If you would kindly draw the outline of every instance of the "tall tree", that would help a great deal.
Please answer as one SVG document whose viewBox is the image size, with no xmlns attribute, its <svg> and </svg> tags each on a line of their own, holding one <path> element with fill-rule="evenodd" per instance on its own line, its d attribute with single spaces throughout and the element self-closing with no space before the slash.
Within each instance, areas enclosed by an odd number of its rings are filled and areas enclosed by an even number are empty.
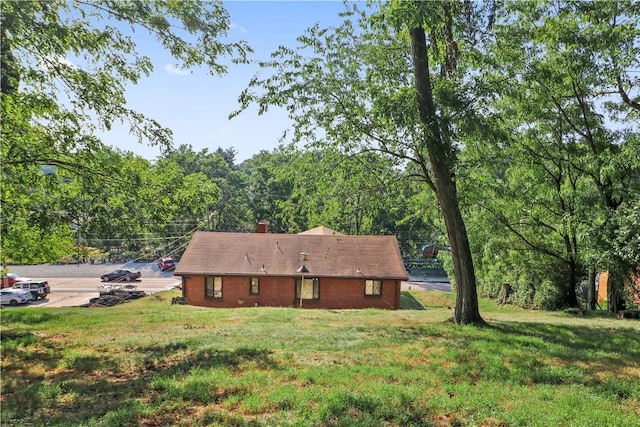
<svg viewBox="0 0 640 427">
<path fill-rule="evenodd" d="M 249 213 L 247 205 L 247 196 L 248 178 L 246 173 L 238 166 L 234 164 L 235 153 L 233 149 L 223 150 L 219 148 L 211 154 L 206 148 L 196 153 L 190 145 L 181 145 L 178 149 L 168 151 L 166 158 L 177 163 L 181 167 L 185 174 L 202 173 L 219 188 L 220 193 L 215 202 L 203 207 L 207 210 L 207 225 L 208 229 L 229 230 L 243 230 L 249 227 L 253 228 L 256 224 L 249 224 Z"/>
<path fill-rule="evenodd" d="M 561 305 L 576 306 L 575 289 L 580 277 L 580 264 L 589 263 L 592 271 L 596 268 L 610 269 L 617 282 L 625 275 L 621 263 L 607 255 L 615 234 L 612 220 L 620 206 L 636 194 L 634 179 L 639 164 L 627 154 L 638 137 L 638 78 L 634 76 L 640 64 L 640 26 L 637 2 L 573 2 L 552 0 L 537 2 L 509 2 L 496 18 L 495 42 L 483 57 L 485 61 L 484 75 L 494 96 L 488 99 L 493 120 L 503 137 L 492 156 L 501 155 L 506 145 L 522 164 L 529 164 L 528 171 L 538 170 L 544 173 L 545 181 L 540 183 L 535 195 L 522 203 L 538 202 L 536 208 L 546 206 L 548 213 L 556 217 L 553 224 L 542 220 L 539 216 L 525 225 L 538 228 L 538 235 L 548 234 L 548 230 L 565 230 L 558 235 L 566 248 L 561 258 L 568 266 L 565 277 L 558 284 L 565 296 Z M 512 231 L 532 248 L 557 258 L 560 254 L 549 246 L 535 244 L 521 233 L 522 227 L 514 227 Z M 556 203 L 552 204 L 542 188 L 553 189 Z M 495 176 L 495 183 L 510 185 L 502 176 Z M 488 209 L 499 217 L 505 210 Z M 514 163 L 508 166 L 514 170 L 520 167 Z M 518 218 L 504 218 L 503 224 Z M 487 162 L 481 155 L 479 162 Z"/>
<path fill-rule="evenodd" d="M 276 175 L 291 183 L 292 187 L 288 198 L 279 202 L 279 214 L 289 225 L 289 231 L 297 232 L 320 225 L 327 226 L 337 231 L 349 234 L 387 234 L 396 229 L 396 223 L 390 214 L 398 202 L 398 180 L 400 175 L 391 162 L 379 153 L 370 152 L 355 156 L 347 156 L 334 149 L 326 148 L 293 153 L 290 164 L 278 170 Z"/>
<path fill-rule="evenodd" d="M 437 195 L 446 220 L 448 233 L 455 256 L 455 267 L 457 299 L 454 320 L 458 324 L 483 323 L 478 308 L 474 270 L 463 221 L 458 208 L 455 182 L 456 148 L 466 130 L 464 123 L 473 119 L 470 100 L 465 98 L 466 78 L 470 76 L 463 47 L 469 39 L 463 36 L 464 22 L 482 11 L 477 8 L 466 13 L 462 2 L 399 3 L 391 5 L 383 4 L 379 13 L 366 14 L 357 10 L 356 6 L 347 4 L 344 23 L 337 28 L 323 29 L 316 25 L 298 38 L 300 45 L 296 50 L 283 46 L 261 65 L 274 70 L 273 74 L 263 78 L 257 75 L 239 98 L 241 111 L 253 103 L 257 103 L 261 114 L 273 105 L 286 107 L 295 123 L 294 139 L 314 145 L 338 147 L 346 154 L 363 153 L 374 151 L 388 157 L 399 168 L 415 163 L 417 174 Z M 433 41 L 431 49 L 427 49 L 425 28 Z M 467 2 L 466 6 L 474 9 L 474 4 Z M 351 18 L 359 19 L 356 25 Z"/>
<path fill-rule="evenodd" d="M 283 204 L 291 199 L 294 186 L 295 173 L 291 172 L 292 164 L 295 154 L 283 148 L 269 152 L 263 150 L 241 164 L 241 168 L 249 177 L 249 185 L 247 193 L 248 199 L 248 205 L 254 225 L 263 220 L 267 220 L 269 231 L 277 233 L 286 233 L 290 231 L 288 222 L 283 212 Z"/>
<path fill-rule="evenodd" d="M 468 163 L 477 162 L 462 178 L 473 216 L 477 216 L 473 232 L 479 234 L 486 228 L 482 242 L 489 246 L 501 245 L 500 252 L 485 251 L 483 247 L 477 248 L 477 260 L 491 271 L 500 266 L 502 277 L 490 277 L 498 282 L 493 286 L 500 288 L 503 283 L 511 283 L 516 294 L 524 292 L 526 304 L 533 304 L 530 288 L 539 296 L 537 304 L 549 308 L 578 307 L 576 288 L 584 273 L 584 259 L 581 249 L 590 226 L 588 219 L 594 220 L 588 204 L 596 195 L 584 174 L 573 166 L 565 146 L 567 142 L 561 126 L 557 126 L 557 119 L 533 128 L 513 139 L 504 139 L 493 155 L 497 160 L 492 162 L 490 157 L 482 156 L 471 158 L 478 153 L 468 147 L 465 153 Z M 550 281 L 556 290 L 551 292 L 542 290 Z M 484 153 L 494 152 L 486 143 L 483 148 Z M 548 115 L 553 115 L 553 109 L 548 109 Z M 530 259 L 536 259 L 538 264 L 531 263 Z M 544 111 L 537 110 L 541 117 Z"/>
<path fill-rule="evenodd" d="M 49 135 L 66 144 L 76 146 L 96 128 L 109 128 L 114 121 L 128 121 L 132 133 L 149 143 L 171 146 L 170 131 L 151 119 L 126 107 L 125 88 L 127 83 L 135 83 L 154 69 L 151 60 L 140 52 L 132 35 L 137 29 L 149 33 L 185 67 L 206 65 L 212 74 L 225 74 L 226 66 L 220 62 L 220 56 L 231 56 L 233 61 L 244 62 L 248 46 L 244 43 L 225 43 L 220 41 L 230 26 L 228 14 L 219 2 L 184 2 L 160 1 L 141 3 L 102 1 L 55 1 L 9 1 L 1 3 L 2 63 L 2 94 L 6 96 L 2 103 L 9 102 L 8 96 L 17 97 L 31 109 L 28 119 L 38 118 L 52 124 Z M 9 142 L 17 143 L 13 137 Z"/>
<path fill-rule="evenodd" d="M 440 116 L 435 104 L 433 92 L 434 81 L 430 64 L 440 54 L 442 58 L 440 77 L 445 81 L 452 83 L 461 78 L 456 64 L 459 59 L 457 35 L 453 32 L 457 4 L 453 2 L 442 2 L 442 10 L 431 5 L 419 4 L 406 9 L 400 4 L 396 3 L 396 12 L 409 28 L 412 50 L 412 56 L 415 85 L 418 97 L 417 105 L 422 127 L 423 140 L 428 154 L 429 163 L 432 173 L 432 184 L 442 210 L 452 254 L 453 263 L 456 280 L 457 295 L 455 311 L 455 319 L 457 323 L 481 323 L 482 319 L 479 314 L 476 279 L 466 228 L 459 205 L 454 174 L 456 154 L 447 118 Z M 431 45 L 427 43 L 427 30 L 431 38 Z"/>
<path fill-rule="evenodd" d="M 136 34 L 147 33 L 172 54 L 182 67 L 206 66 L 212 74 L 222 74 L 227 70 L 221 58 L 230 56 L 233 61 L 245 62 L 249 47 L 244 42 L 228 43 L 221 41 L 230 26 L 229 17 L 221 2 L 179 2 L 168 0 L 148 2 L 119 2 L 100 0 L 90 2 L 57 0 L 49 1 L 0 1 L 0 104 L 2 109 L 1 136 L 3 222 L 2 236 L 16 232 L 10 211 L 29 213 L 33 208 L 28 197 L 19 197 L 9 188 L 28 180 L 43 166 L 48 165 L 67 170 L 75 174 L 89 176 L 103 167 L 94 155 L 102 150 L 102 143 L 94 135 L 95 130 L 108 129 L 116 122 L 128 123 L 131 133 L 139 137 L 140 142 L 171 147 L 171 131 L 127 106 L 125 94 L 126 85 L 135 84 L 154 69 L 151 61 L 136 44 Z M 2 257 L 11 257 L 14 247 L 5 245 L 3 238 Z M 85 154 L 81 162 L 75 158 L 80 150 Z M 61 218 L 60 227 L 67 227 L 66 218 Z"/>
</svg>

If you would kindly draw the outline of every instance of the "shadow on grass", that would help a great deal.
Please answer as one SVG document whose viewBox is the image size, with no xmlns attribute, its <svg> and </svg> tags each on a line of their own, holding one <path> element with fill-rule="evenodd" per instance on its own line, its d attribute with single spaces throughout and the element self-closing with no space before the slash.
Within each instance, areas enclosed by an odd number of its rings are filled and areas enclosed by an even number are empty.
<svg viewBox="0 0 640 427">
<path fill-rule="evenodd" d="M 189 351 L 190 346 L 185 343 L 172 343 L 162 346 L 132 348 L 127 350 L 139 358 L 143 354 L 143 365 L 129 372 L 118 371 L 119 362 L 109 355 L 83 356 L 68 360 L 59 355 L 63 348 L 57 348 L 55 342 L 32 334 L 12 331 L 2 331 L 3 351 L 11 341 L 19 347 L 17 351 L 34 354 L 29 357 L 12 358 L 15 362 L 3 366 L 2 423 L 8 422 L 13 425 L 84 425 L 100 420 L 97 425 L 122 425 L 138 425 L 130 422 L 143 415 L 144 409 L 136 402 L 148 396 L 153 382 L 164 379 L 171 382 L 187 376 L 195 369 L 212 370 L 223 368 L 234 370 L 241 369 L 243 364 L 251 364 L 252 369 L 272 369 L 278 364 L 271 359 L 271 351 L 251 348 L 222 349 L 206 348 L 193 352 Z M 28 375 L 19 363 L 34 360 L 48 372 L 60 372 L 45 379 L 44 375 Z M 183 357 L 176 358 L 176 353 L 182 353 Z M 227 395 L 236 391 L 226 390 Z"/>
<path fill-rule="evenodd" d="M 473 326 L 463 327 L 441 323 L 395 325 L 391 326 L 381 325 L 369 332 L 383 343 L 391 345 L 406 342 L 420 343 L 425 354 L 430 354 L 430 360 L 435 360 L 437 354 L 442 354 L 443 363 L 437 362 L 428 368 L 440 376 L 456 383 L 478 384 L 484 382 L 515 384 L 530 386 L 538 384 L 556 386 L 574 385 L 588 387 L 604 398 L 613 396 L 619 399 L 640 399 L 640 384 L 635 380 L 640 364 L 640 354 L 638 350 L 638 331 L 631 328 L 617 328 L 527 322 L 492 321 L 486 326 L 481 327 Z"/>
<path fill-rule="evenodd" d="M 55 338 L 9 329 L 2 334 L 2 352 L 10 348 L 13 355 L 3 367 L 2 424 L 13 425 L 137 425 L 157 405 L 166 407 L 155 415 L 154 425 L 172 425 L 171 413 L 188 413 L 196 407 L 212 403 L 237 402 L 252 393 L 243 385 L 224 384 L 225 372 L 216 377 L 216 371 L 230 371 L 229 376 L 240 375 L 243 370 L 279 370 L 278 357 L 271 350 L 248 347 L 228 348 L 198 347 L 204 338 L 198 337 L 198 345 L 186 339 L 161 345 L 141 346 L 134 345 L 121 349 L 132 356 L 131 365 L 107 353 L 62 359 L 63 344 Z M 640 387 L 628 373 L 636 373 L 640 362 L 640 354 L 637 350 L 637 330 L 630 329 L 527 322 L 492 321 L 489 328 L 461 327 L 440 322 L 434 323 L 372 324 L 364 329 L 372 338 L 366 349 L 383 348 L 396 344 L 415 343 L 411 350 L 414 363 L 421 364 L 422 356 L 429 355 L 424 365 L 444 384 L 460 384 L 462 388 L 480 383 L 534 385 L 577 385 L 587 387 L 604 400 L 613 396 L 621 400 L 640 400 Z M 335 400 L 326 400 L 319 416 L 324 421 L 337 419 L 347 426 L 353 413 L 364 416 L 384 408 L 389 402 L 372 392 L 370 396 L 365 394 L 335 394 Z M 390 414 L 377 414 L 369 425 L 374 425 L 382 419 L 396 420 L 398 425 L 418 425 L 428 414 L 427 408 L 415 408 L 407 412 L 405 423 L 400 422 L 396 406 L 387 406 Z M 417 303 L 419 311 L 425 309 L 410 293 L 402 292 L 403 302 Z M 242 425 L 243 418 L 226 419 L 226 424 Z M 30 371 L 24 369 L 24 363 L 38 364 L 38 368 Z M 44 381 L 44 374 L 36 375 L 27 372 L 53 373 Z M 304 404 L 293 401 L 291 408 L 303 408 Z M 297 347 L 292 346 L 288 352 L 295 354 Z M 614 376 L 626 372 L 627 378 Z M 323 365 L 322 369 L 332 370 L 331 366 Z M 400 391 L 405 385 L 398 382 Z"/>
<path fill-rule="evenodd" d="M 403 291 L 400 297 L 400 305 L 402 310 L 425 310 L 424 305 L 419 301 L 409 292 Z"/>
<path fill-rule="evenodd" d="M 32 345 L 40 341 L 40 338 L 31 332 L 25 332 L 19 331 L 7 330 L 0 333 L 0 341 L 3 345 L 3 350 L 10 348 L 14 348 L 19 346 L 23 346 Z"/>
<path fill-rule="evenodd" d="M 60 313 L 54 313 L 49 311 L 31 310 L 5 310 L 2 315 L 2 320 L 4 324 L 14 323 L 35 324 L 50 322 L 61 315 Z"/>
<path fill-rule="evenodd" d="M 628 360 L 636 364 L 640 363 L 640 352 L 637 352 L 638 334 L 637 330 L 632 329 L 618 328 L 557 325 L 540 323 L 504 322 L 491 322 L 493 328 L 501 333 L 500 336 L 507 337 L 536 337 L 546 344 L 552 344 L 546 348 L 551 351 L 551 355 L 569 360 L 573 358 L 587 357 L 591 358 L 601 356 L 606 358 L 621 355 L 627 355 Z"/>
<path fill-rule="evenodd" d="M 275 368 L 277 364 L 270 359 L 271 351 L 258 349 L 246 348 L 239 348 L 231 350 L 219 349 L 203 349 L 194 354 L 184 361 L 168 366 L 163 366 L 164 362 L 179 349 L 186 350 L 190 347 L 185 343 L 170 343 L 165 346 L 160 346 L 144 347 L 136 349 L 137 352 L 146 353 L 144 360 L 145 369 L 151 371 L 165 370 L 169 374 L 184 372 L 197 368 L 205 368 L 210 369 L 223 367 L 233 369 L 238 368 L 241 364 L 251 362 L 257 366 L 264 369 L 271 369 Z"/>
<path fill-rule="evenodd" d="M 465 336 L 456 337 L 456 357 L 461 361 L 460 374 L 471 378 L 475 381 L 487 380 L 521 384 L 572 385 L 586 386 L 604 397 L 612 395 L 620 399 L 640 399 L 640 384 L 630 378 L 628 372 L 637 372 L 640 365 L 640 354 L 637 350 L 637 330 L 630 329 L 537 323 L 509 322 L 491 322 L 490 328 L 480 328 Z"/>
<path fill-rule="evenodd" d="M 50 407 L 56 407 L 60 396 L 69 393 L 78 395 L 83 403 L 96 398 L 96 390 L 102 390 L 101 384 L 107 384 L 106 380 L 96 380 L 91 372 L 98 371 L 102 372 L 117 364 L 108 356 L 83 356 L 66 358 L 62 355 L 64 348 L 58 346 L 54 339 L 45 338 L 30 332 L 26 333 L 8 329 L 2 332 L 2 350 L 4 354 L 11 353 L 12 357 L 5 358 L 3 368 L 2 413 L 2 425 L 56 425 L 63 424 L 63 420 L 49 419 L 46 413 Z M 58 372 L 47 380 L 45 373 Z M 25 364 L 29 364 L 32 369 L 25 369 Z M 92 416 L 88 410 L 86 420 Z M 75 410 L 69 409 L 66 413 L 73 413 Z"/>
</svg>

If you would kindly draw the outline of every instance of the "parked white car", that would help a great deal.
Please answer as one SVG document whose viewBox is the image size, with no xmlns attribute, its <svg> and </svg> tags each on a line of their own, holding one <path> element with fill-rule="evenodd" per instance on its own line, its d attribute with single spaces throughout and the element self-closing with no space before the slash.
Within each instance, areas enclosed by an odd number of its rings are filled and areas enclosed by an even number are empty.
<svg viewBox="0 0 640 427">
<path fill-rule="evenodd" d="M 16 289 L 2 289 L 0 292 L 0 304 L 4 305 L 8 304 L 9 305 L 15 306 L 19 304 L 25 304 L 33 298 L 30 292 L 22 290 Z"/>
<path fill-rule="evenodd" d="M 10 288 L 6 288 L 3 290 L 13 292 L 24 296 L 29 301 L 37 299 L 29 289 L 26 289 L 18 287 L 14 288 Z"/>
</svg>

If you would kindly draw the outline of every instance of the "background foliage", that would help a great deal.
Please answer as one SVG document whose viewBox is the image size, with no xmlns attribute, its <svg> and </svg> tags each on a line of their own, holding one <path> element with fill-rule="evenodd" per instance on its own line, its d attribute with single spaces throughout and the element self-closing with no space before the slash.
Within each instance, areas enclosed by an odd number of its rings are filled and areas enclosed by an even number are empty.
<svg viewBox="0 0 640 427">
<path fill-rule="evenodd" d="M 180 255 L 193 230 L 254 230 L 258 221 L 267 220 L 271 232 L 296 233 L 322 224 L 345 234 L 396 234 L 405 257 L 413 257 L 419 244 L 429 242 L 449 246 L 433 188 L 432 174 L 420 136 L 406 33 L 392 31 L 391 15 L 347 6 L 343 25 L 336 28 L 313 27 L 300 37 L 298 46 L 284 46 L 261 66 L 288 72 L 255 81 L 239 97 L 239 112 L 254 101 L 263 112 L 271 105 L 285 105 L 296 120 L 295 137 L 302 144 L 263 151 L 240 163 L 232 146 L 195 151 L 188 143 L 174 148 L 170 130 L 126 106 L 124 82 L 135 83 L 150 72 L 151 62 L 136 50 L 130 27 L 149 32 L 185 66 L 206 65 L 213 74 L 225 74 L 220 57 L 246 63 L 250 48 L 243 43 L 221 44 L 230 20 L 221 4 L 189 2 L 99 2 L 0 2 L 2 21 L 1 226 L 1 257 L 4 263 L 38 263 L 81 258 L 81 247 L 95 247 L 106 256 L 118 252 L 149 261 L 161 255 Z M 619 284 L 640 264 L 640 145 L 639 128 L 640 16 L 638 2 L 538 2 L 484 2 L 475 22 L 460 1 L 450 10 L 462 42 L 456 43 L 434 20 L 431 55 L 459 60 L 455 65 L 441 61 L 433 82 L 438 118 L 451 149 L 453 175 L 468 233 L 480 294 L 498 298 L 504 282 L 514 288 L 513 303 L 550 309 L 578 305 L 577 287 L 592 273 L 608 269 Z M 126 121 L 142 143 L 163 145 L 163 155 L 153 161 L 107 147 L 92 132 L 118 121 Z"/>
</svg>

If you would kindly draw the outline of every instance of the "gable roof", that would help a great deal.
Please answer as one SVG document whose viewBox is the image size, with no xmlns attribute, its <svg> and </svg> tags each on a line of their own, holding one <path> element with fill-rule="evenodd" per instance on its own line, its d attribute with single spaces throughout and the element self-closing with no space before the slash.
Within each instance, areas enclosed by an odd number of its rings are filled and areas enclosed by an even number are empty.
<svg viewBox="0 0 640 427">
<path fill-rule="evenodd" d="M 298 269 L 302 266 L 301 252 L 309 253 L 305 264 L 311 277 L 327 277 L 388 279 L 407 280 L 407 275 L 395 236 L 363 236 L 341 235 L 246 233 L 207 232 L 195 232 L 174 273 L 178 276 L 189 275 L 202 275 L 299 276 Z"/>
<path fill-rule="evenodd" d="M 324 226 L 318 226 L 318 227 L 311 229 L 299 233 L 297 234 L 303 235 L 307 234 L 322 235 L 339 235 L 341 236 L 345 234 L 338 232 Z"/>
</svg>

